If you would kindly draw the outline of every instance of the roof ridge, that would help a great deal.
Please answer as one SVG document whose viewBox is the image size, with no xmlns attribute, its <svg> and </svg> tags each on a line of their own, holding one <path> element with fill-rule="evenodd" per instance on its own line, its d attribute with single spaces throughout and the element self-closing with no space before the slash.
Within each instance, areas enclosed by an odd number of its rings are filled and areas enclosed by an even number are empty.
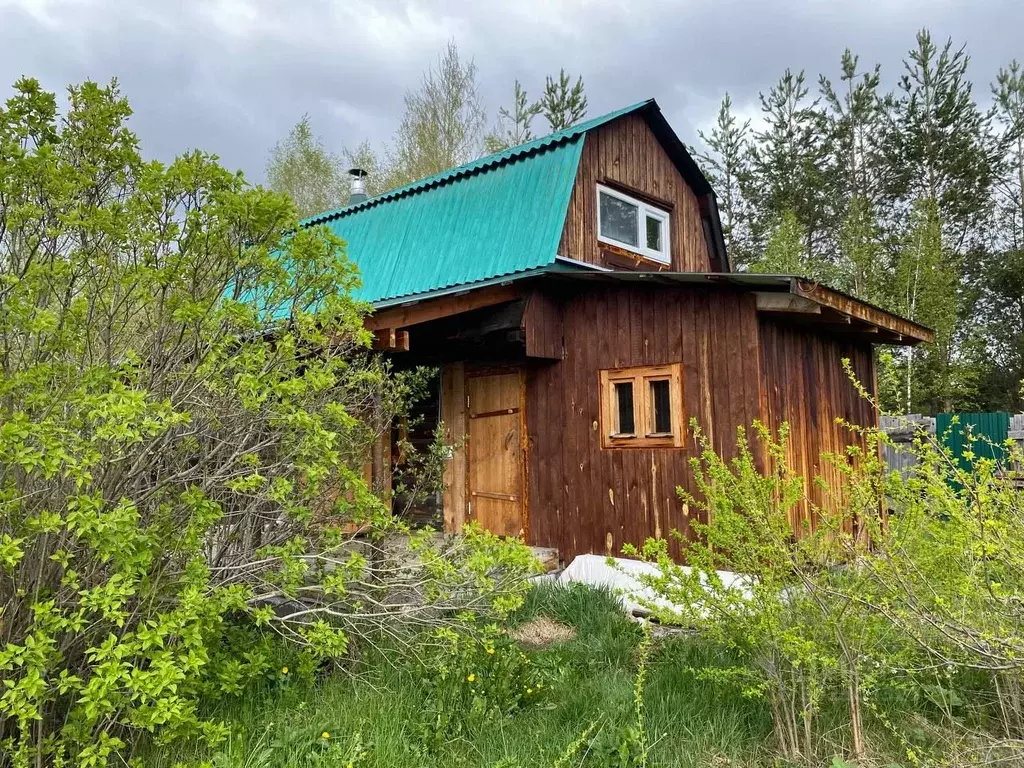
<svg viewBox="0 0 1024 768">
<path fill-rule="evenodd" d="M 300 221 L 300 227 L 323 223 L 422 191 L 538 153 L 555 146 L 574 141 L 581 135 L 624 115 L 632 113 L 656 104 L 652 97 L 625 107 L 599 116 L 506 149 L 442 171 L 357 203 L 329 210 Z"/>
</svg>

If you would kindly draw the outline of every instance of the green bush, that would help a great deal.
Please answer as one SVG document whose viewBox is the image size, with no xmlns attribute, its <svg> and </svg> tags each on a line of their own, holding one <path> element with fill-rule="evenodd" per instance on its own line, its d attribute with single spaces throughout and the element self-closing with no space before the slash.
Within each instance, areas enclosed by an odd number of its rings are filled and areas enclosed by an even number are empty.
<svg viewBox="0 0 1024 768">
<path fill-rule="evenodd" d="M 834 467 L 841 481 L 824 489 L 840 511 L 815 509 L 806 497 L 802 479 L 787 469 L 786 427 L 776 436 L 756 422 L 753 441 L 740 429 L 735 459 L 722 460 L 697 430 L 704 451 L 692 462 L 699 495 L 684 498 L 703 514 L 691 523 L 697 536 L 686 544 L 686 566 L 671 561 L 665 541 L 648 541 L 640 554 L 659 564 L 659 573 L 644 580 L 674 607 L 650 606 L 664 621 L 689 625 L 735 660 L 730 666 L 713 665 L 692 670 L 699 677 L 735 687 L 736 693 L 765 703 L 772 717 L 777 751 L 786 759 L 811 764 L 847 756 L 856 761 L 880 757 L 915 764 L 932 758 L 961 763 L 1014 755 L 1024 731 L 1021 678 L 1024 667 L 1024 618 L 1019 597 L 1024 591 L 1024 507 L 1012 473 L 1024 459 L 1017 446 L 1007 444 L 1008 460 L 1001 465 L 968 449 L 965 470 L 939 440 L 920 435 L 912 448 L 917 461 L 906 477 L 888 472 L 881 458 L 882 432 L 847 426 L 856 439 L 843 455 L 822 457 Z M 814 524 L 794 531 L 790 521 L 802 518 L 801 509 L 809 509 Z M 739 574 L 738 580 L 722 576 L 722 570 Z"/>
<path fill-rule="evenodd" d="M 224 738 L 224 727 L 199 715 L 200 697 L 236 695 L 249 684 L 344 655 L 359 637 L 423 626 L 454 628 L 515 608 L 531 558 L 521 547 L 477 532 L 441 542 L 419 533 L 397 548 L 386 536 L 405 531 L 361 477 L 370 447 L 407 405 L 421 375 L 398 376 L 367 351 L 366 306 L 351 297 L 359 279 L 339 240 L 324 229 L 299 229 L 291 201 L 247 183 L 198 151 L 164 164 L 144 160 L 126 121 L 131 111 L 115 88 L 88 83 L 69 89 L 65 114 L 34 80 L 21 80 L 0 114 L 0 678 L 0 749 L 11 764 L 105 766 L 138 736 Z M 289 638 L 294 650 L 282 658 L 259 634 Z"/>
</svg>

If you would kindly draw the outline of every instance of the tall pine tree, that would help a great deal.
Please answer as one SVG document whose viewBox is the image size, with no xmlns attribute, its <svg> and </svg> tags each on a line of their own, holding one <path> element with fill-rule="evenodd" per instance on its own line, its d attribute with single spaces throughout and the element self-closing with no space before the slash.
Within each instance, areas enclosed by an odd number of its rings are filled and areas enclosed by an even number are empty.
<svg viewBox="0 0 1024 768">
<path fill-rule="evenodd" d="M 578 77 L 575 83 L 571 85 L 571 76 L 561 69 L 557 78 L 550 76 L 546 78 L 544 91 L 538 103 L 541 112 L 547 120 L 552 131 L 563 130 L 581 121 L 586 115 L 588 106 L 582 76 Z"/>
<path fill-rule="evenodd" d="M 884 303 L 885 267 L 884 251 L 881 244 L 882 232 L 876 221 L 876 212 L 879 199 L 882 130 L 885 116 L 885 102 L 878 92 L 881 75 L 879 64 L 864 72 L 858 68 L 859 58 L 848 49 L 841 56 L 839 86 L 823 75 L 819 79 L 819 86 L 826 109 L 825 116 L 826 166 L 830 169 L 824 186 L 831 204 L 830 221 L 842 221 L 834 245 L 837 257 L 836 285 L 870 302 Z"/>
<path fill-rule="evenodd" d="M 911 205 L 917 200 L 928 198 L 937 202 L 947 244 L 956 252 L 961 252 L 978 227 L 983 224 L 991 206 L 991 194 L 997 150 L 991 139 L 990 119 L 975 102 L 967 75 L 969 60 L 964 47 L 954 49 L 950 39 L 939 50 L 926 29 L 917 34 L 917 44 L 904 62 L 904 72 L 899 85 L 901 94 L 896 102 L 889 139 L 891 195 Z"/>
<path fill-rule="evenodd" d="M 982 290 L 977 310 L 984 326 L 987 348 L 983 396 L 993 407 L 1017 412 L 1024 409 L 1021 386 L 1024 375 L 1024 69 L 1014 60 L 1009 66 L 1000 70 L 992 87 L 994 101 L 993 112 L 998 131 L 1000 158 L 995 187 L 995 203 L 997 215 L 994 225 L 992 248 L 980 250 L 980 258 L 969 263 L 969 277 Z"/>
<path fill-rule="evenodd" d="M 733 113 L 730 95 L 726 93 L 721 104 L 715 124 L 708 134 L 700 130 L 699 135 L 709 151 L 696 154 L 717 193 L 727 250 L 734 265 L 740 267 L 747 265 L 752 259 L 743 225 L 745 201 L 740 188 L 747 174 L 750 130 L 749 119 L 740 124 Z"/>
<path fill-rule="evenodd" d="M 765 129 L 754 134 L 755 141 L 749 154 L 750 170 L 744 185 L 744 192 L 753 209 L 751 232 L 753 245 L 764 247 L 771 227 L 788 212 L 793 213 L 803 230 L 805 272 L 822 271 L 817 263 L 827 252 L 819 246 L 821 239 L 829 233 L 832 223 L 829 219 L 828 196 L 825 187 L 827 176 L 823 130 L 823 117 L 816 100 L 810 99 L 803 71 L 795 74 L 788 68 L 777 84 L 760 97 Z"/>
<path fill-rule="evenodd" d="M 543 111 L 540 102 L 530 104 L 527 93 L 517 79 L 514 84 L 512 108 L 500 107 L 498 115 L 498 123 L 494 131 L 485 138 L 485 144 L 488 152 L 495 153 L 532 140 L 534 136 L 532 130 L 532 119 Z"/>
</svg>

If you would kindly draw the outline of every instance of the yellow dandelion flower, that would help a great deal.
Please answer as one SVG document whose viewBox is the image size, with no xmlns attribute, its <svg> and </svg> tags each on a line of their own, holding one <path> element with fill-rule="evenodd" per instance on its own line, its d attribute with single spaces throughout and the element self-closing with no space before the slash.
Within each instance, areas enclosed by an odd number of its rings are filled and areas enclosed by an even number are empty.
<svg viewBox="0 0 1024 768">
<path fill-rule="evenodd" d="M 487 653 L 490 655 L 492 655 L 495 653 L 495 649 L 492 647 L 487 649 Z"/>
<path fill-rule="evenodd" d="M 475 681 L 476 680 L 476 676 L 474 673 L 470 673 L 467 677 L 467 681 L 471 683 Z"/>
<path fill-rule="evenodd" d="M 286 666 L 285 666 L 281 668 L 281 673 L 284 674 L 288 674 L 289 670 L 290 669 Z"/>
<path fill-rule="evenodd" d="M 321 738 L 326 740 L 330 738 L 330 736 L 329 732 L 325 731 L 321 733 Z"/>
</svg>

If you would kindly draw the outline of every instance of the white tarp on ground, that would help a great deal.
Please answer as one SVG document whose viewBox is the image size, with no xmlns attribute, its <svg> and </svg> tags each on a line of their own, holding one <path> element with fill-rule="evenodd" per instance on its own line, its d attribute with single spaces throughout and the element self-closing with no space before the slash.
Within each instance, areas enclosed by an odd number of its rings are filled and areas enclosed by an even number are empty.
<svg viewBox="0 0 1024 768">
<path fill-rule="evenodd" d="M 637 577 L 641 574 L 659 575 L 660 571 L 656 565 L 648 562 L 596 555 L 579 555 L 558 575 L 558 581 L 565 584 L 577 582 L 611 589 L 619 598 L 627 612 L 636 615 L 645 615 L 650 612 L 641 604 L 645 601 L 669 609 L 673 609 L 672 603 L 657 597 L 655 592 L 641 583 Z M 746 592 L 743 578 L 732 572 L 718 571 L 723 584 L 728 587 L 734 586 Z"/>
</svg>

